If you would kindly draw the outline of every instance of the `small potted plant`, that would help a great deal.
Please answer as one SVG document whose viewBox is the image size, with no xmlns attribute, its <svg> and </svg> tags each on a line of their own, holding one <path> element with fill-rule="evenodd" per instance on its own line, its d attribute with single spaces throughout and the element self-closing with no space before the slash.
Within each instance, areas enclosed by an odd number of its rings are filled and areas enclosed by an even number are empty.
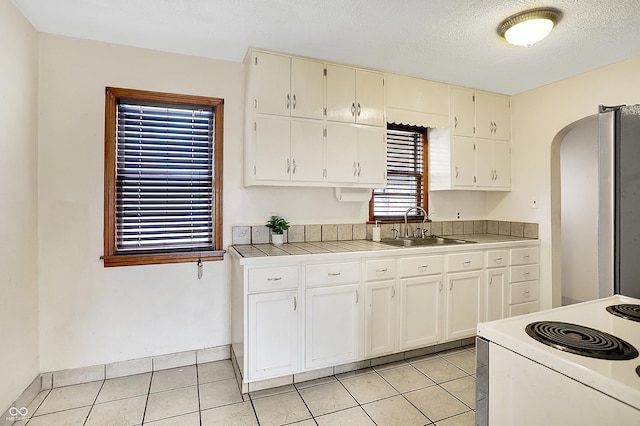
<svg viewBox="0 0 640 426">
<path fill-rule="evenodd" d="M 266 226 L 271 229 L 272 236 L 271 234 L 272 243 L 277 246 L 282 245 L 284 241 L 284 237 L 283 233 L 290 227 L 289 223 L 283 218 L 282 218 L 274 214 L 269 220 L 266 225 Z"/>
</svg>

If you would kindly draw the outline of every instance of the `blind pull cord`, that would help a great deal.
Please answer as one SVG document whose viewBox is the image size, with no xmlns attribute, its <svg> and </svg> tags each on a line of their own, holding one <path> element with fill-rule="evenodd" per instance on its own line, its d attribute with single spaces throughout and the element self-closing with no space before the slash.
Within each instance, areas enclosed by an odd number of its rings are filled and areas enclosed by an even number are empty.
<svg viewBox="0 0 640 426">
<path fill-rule="evenodd" d="M 203 265 L 201 259 L 199 258 L 197 262 L 197 273 L 198 279 L 202 279 L 203 273 Z"/>
</svg>

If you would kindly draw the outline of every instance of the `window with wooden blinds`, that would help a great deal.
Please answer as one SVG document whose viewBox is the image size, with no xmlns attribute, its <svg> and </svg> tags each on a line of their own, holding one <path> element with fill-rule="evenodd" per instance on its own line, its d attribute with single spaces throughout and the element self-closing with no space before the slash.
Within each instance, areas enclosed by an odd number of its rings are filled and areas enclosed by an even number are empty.
<svg viewBox="0 0 640 426">
<path fill-rule="evenodd" d="M 370 207 L 370 220 L 402 220 L 405 212 L 409 207 L 420 206 L 427 210 L 427 129 L 422 127 L 405 126 L 393 124 L 389 124 L 387 130 L 387 187 L 382 189 L 374 189 Z M 410 219 L 422 218 L 418 211 L 412 210 L 409 215 Z"/>
<path fill-rule="evenodd" d="M 221 239 L 221 173 L 222 99 L 195 97 L 109 88 L 107 92 L 105 202 L 109 211 L 105 213 L 105 266 L 117 266 L 125 264 L 180 262 L 220 257 Z"/>
</svg>

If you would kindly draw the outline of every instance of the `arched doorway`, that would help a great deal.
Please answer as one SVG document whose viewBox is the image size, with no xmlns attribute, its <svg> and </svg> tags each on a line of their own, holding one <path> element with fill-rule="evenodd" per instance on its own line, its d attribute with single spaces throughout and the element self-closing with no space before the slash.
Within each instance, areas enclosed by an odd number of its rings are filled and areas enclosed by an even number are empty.
<svg viewBox="0 0 640 426">
<path fill-rule="evenodd" d="M 552 228 L 553 292 L 563 305 L 596 299 L 598 295 L 597 249 L 598 245 L 598 161 L 597 114 L 572 123 L 561 130 L 554 139 L 551 152 L 552 186 Z"/>
</svg>

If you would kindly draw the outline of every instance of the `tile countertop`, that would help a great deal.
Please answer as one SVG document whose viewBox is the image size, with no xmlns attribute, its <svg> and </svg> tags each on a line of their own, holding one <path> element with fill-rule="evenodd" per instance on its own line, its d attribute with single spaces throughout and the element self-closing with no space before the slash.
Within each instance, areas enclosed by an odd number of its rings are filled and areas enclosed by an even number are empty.
<svg viewBox="0 0 640 426">
<path fill-rule="evenodd" d="M 374 242 L 370 240 L 360 240 L 312 242 L 286 243 L 278 247 L 271 244 L 239 245 L 231 246 L 241 258 L 259 258 L 279 256 L 348 253 L 355 252 L 398 251 L 405 253 L 409 250 L 416 251 L 456 251 L 462 249 L 483 249 L 478 244 L 522 242 L 539 243 L 538 239 L 489 234 L 471 234 L 467 235 L 449 235 L 445 237 L 467 240 L 477 244 L 463 245 L 431 246 L 400 248 L 388 245 L 381 242 Z"/>
</svg>

